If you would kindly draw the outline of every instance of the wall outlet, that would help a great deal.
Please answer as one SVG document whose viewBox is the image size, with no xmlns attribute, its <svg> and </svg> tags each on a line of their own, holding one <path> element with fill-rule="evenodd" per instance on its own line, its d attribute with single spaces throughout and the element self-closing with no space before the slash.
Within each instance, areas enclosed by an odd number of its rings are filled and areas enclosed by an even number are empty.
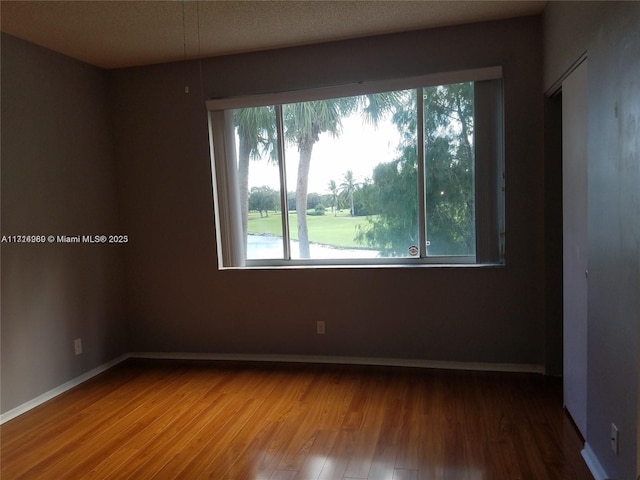
<svg viewBox="0 0 640 480">
<path fill-rule="evenodd" d="M 75 355 L 79 355 L 82 354 L 83 350 L 82 349 L 82 342 L 81 338 L 78 338 L 74 340 L 74 347 Z"/>
<path fill-rule="evenodd" d="M 616 455 L 620 454 L 619 453 L 619 433 L 618 429 L 616 425 L 612 423 L 611 426 L 611 449 L 614 453 Z"/>
<path fill-rule="evenodd" d="M 325 322 L 323 321 L 317 321 L 317 334 L 322 335 L 326 334 L 325 333 Z"/>
</svg>

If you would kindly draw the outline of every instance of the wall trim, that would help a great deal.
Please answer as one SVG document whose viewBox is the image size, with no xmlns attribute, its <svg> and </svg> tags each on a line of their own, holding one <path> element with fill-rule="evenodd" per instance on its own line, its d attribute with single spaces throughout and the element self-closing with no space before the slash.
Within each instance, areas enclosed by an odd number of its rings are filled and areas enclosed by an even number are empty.
<svg viewBox="0 0 640 480">
<path fill-rule="evenodd" d="M 3 414 L 0 414 L 0 425 L 44 403 L 100 374 L 129 358 L 129 354 L 124 354 L 81 375 L 63 384 L 48 391 L 29 401 L 10 410 Z"/>
<path fill-rule="evenodd" d="M 595 480 L 608 480 L 609 478 L 599 461 L 597 457 L 591 448 L 588 442 L 585 442 L 584 449 L 580 452 L 583 458 Z"/>
<path fill-rule="evenodd" d="M 561 91 L 563 82 L 572 72 L 578 68 L 583 61 L 587 59 L 588 53 L 586 50 L 578 58 L 545 92 L 545 97 L 552 97 Z"/>
<path fill-rule="evenodd" d="M 109 369 L 129 358 L 177 360 L 204 360 L 266 362 L 363 365 L 458 370 L 516 373 L 527 373 L 544 374 L 545 370 L 543 365 L 494 363 L 437 361 L 409 359 L 335 356 L 321 356 L 266 354 L 203 353 L 157 352 L 133 352 L 122 355 L 111 361 L 97 367 L 5 413 L 0 415 L 0 425 L 34 408 Z"/>
<path fill-rule="evenodd" d="M 265 354 L 202 353 L 192 353 L 170 352 L 165 353 L 153 352 L 133 352 L 128 355 L 132 358 L 157 359 L 197 360 L 244 361 L 263 362 L 314 363 L 406 367 L 434 369 L 460 370 L 517 373 L 528 373 L 545 374 L 544 365 L 469 362 L 436 361 L 415 359 L 385 358 L 365 357 L 333 356 Z"/>
</svg>

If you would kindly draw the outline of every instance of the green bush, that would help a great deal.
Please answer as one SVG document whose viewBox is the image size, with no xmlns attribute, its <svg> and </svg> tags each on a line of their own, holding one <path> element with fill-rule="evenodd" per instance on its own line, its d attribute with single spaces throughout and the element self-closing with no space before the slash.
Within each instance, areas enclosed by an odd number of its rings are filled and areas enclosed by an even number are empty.
<svg viewBox="0 0 640 480">
<path fill-rule="evenodd" d="M 320 204 L 317 204 L 314 210 L 307 213 L 310 215 L 316 216 L 320 216 L 325 215 L 326 210 L 323 204 L 319 203 Z"/>
</svg>

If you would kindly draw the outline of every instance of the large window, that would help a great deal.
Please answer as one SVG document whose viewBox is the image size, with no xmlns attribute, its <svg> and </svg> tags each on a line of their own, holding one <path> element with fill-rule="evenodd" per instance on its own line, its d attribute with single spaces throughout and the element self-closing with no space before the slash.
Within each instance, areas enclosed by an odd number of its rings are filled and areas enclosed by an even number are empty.
<svg viewBox="0 0 640 480">
<path fill-rule="evenodd" d="M 299 265 L 452 264 L 495 264 L 503 261 L 502 81 L 499 67 L 372 84 L 361 84 L 324 89 L 208 101 L 216 210 L 219 262 L 221 268 Z"/>
</svg>

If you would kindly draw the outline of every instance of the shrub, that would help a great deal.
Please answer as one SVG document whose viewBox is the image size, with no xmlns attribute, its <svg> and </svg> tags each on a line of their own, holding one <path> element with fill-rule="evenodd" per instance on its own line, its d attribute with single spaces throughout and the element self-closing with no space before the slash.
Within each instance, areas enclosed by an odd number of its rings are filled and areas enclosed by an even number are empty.
<svg viewBox="0 0 640 480">
<path fill-rule="evenodd" d="M 308 214 L 315 216 L 321 216 L 325 215 L 325 211 L 326 211 L 325 207 L 321 203 L 317 205 L 316 205 L 315 209 L 311 212 Z"/>
</svg>

